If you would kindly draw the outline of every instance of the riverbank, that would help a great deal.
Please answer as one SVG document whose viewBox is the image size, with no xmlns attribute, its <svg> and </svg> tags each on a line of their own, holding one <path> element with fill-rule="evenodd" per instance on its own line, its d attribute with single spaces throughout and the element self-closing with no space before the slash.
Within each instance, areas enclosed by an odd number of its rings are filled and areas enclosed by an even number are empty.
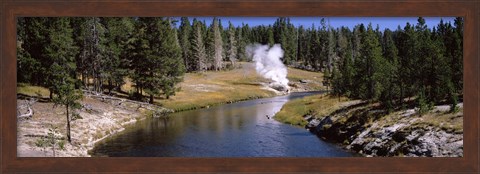
<svg viewBox="0 0 480 174">
<path fill-rule="evenodd" d="M 127 100 L 125 94 L 118 93 L 116 98 L 102 97 L 86 94 L 81 101 L 82 107 L 77 113 L 80 117 L 71 121 L 71 131 L 72 143 L 67 143 L 65 139 L 66 131 L 66 123 L 65 108 L 60 106 L 56 107 L 48 99 L 48 90 L 41 87 L 30 86 L 26 84 L 19 84 L 16 91 L 19 95 L 16 106 L 22 106 L 33 96 L 41 99 L 32 104 L 33 116 L 28 119 L 22 119 L 17 122 L 17 151 L 19 157 L 38 157 L 53 156 L 53 148 L 45 142 L 48 137 L 49 129 L 57 126 L 55 156 L 66 157 L 82 157 L 89 156 L 88 151 L 92 149 L 96 143 L 107 137 L 123 130 L 126 126 L 144 118 L 152 113 L 147 103 Z M 252 99 L 270 97 L 285 94 L 267 87 L 269 82 L 257 75 L 252 63 L 239 63 L 240 68 L 229 71 L 194 73 L 187 73 L 183 82 L 179 84 L 180 91 L 169 99 L 156 98 L 156 106 L 160 106 L 177 111 L 189 110 L 208 107 L 216 105 Z M 323 74 L 288 68 L 291 92 L 320 90 L 324 88 L 321 83 Z M 122 87 L 123 92 L 132 89 L 130 82 Z M 24 107 L 20 114 L 29 113 Z"/>
<path fill-rule="evenodd" d="M 284 92 L 280 92 L 268 87 L 269 81 L 263 78 L 256 73 L 254 63 L 238 62 L 237 65 L 239 68 L 233 70 L 216 72 L 210 71 L 199 73 L 187 73 L 183 82 L 179 84 L 181 90 L 177 92 L 175 96 L 171 96 L 170 99 L 165 99 L 157 100 L 157 104 L 176 111 L 182 111 L 203 108 L 223 104 L 247 100 L 254 99 L 271 97 L 285 94 Z M 291 92 L 318 91 L 326 88 L 322 85 L 323 73 L 311 72 L 292 68 L 288 68 L 288 72 L 287 77 L 290 81 Z"/>
<path fill-rule="evenodd" d="M 418 115 L 415 108 L 409 108 L 388 113 L 381 109 L 378 103 L 368 103 L 357 100 L 351 100 L 323 95 L 316 95 L 288 102 L 274 118 L 278 121 L 299 126 L 303 126 L 327 141 L 334 142 L 346 148 L 357 152 L 365 156 L 409 156 L 413 157 L 417 156 L 438 157 L 459 157 L 463 156 L 463 103 L 459 104 L 459 112 L 455 113 L 449 113 L 449 105 L 434 106 L 434 109 L 422 115 Z"/>
<path fill-rule="evenodd" d="M 126 125 L 134 123 L 138 120 L 144 119 L 147 110 L 141 106 L 127 101 L 116 105 L 109 101 L 87 96 L 80 102 L 84 107 L 76 113 L 81 117 L 71 121 L 71 133 L 72 143 L 67 143 L 65 136 L 66 134 L 66 116 L 64 107 L 54 107 L 54 104 L 49 102 L 37 102 L 32 105 L 35 114 L 29 119 L 23 119 L 18 121 L 17 141 L 18 145 L 16 154 L 20 157 L 49 157 L 54 156 L 52 146 L 44 141 L 48 139 L 48 133 L 53 133 L 50 129 L 57 127 L 55 152 L 55 156 L 60 157 L 66 157 L 70 156 L 79 157 L 84 157 L 89 156 L 87 152 L 93 147 L 95 143 L 115 133 L 123 130 Z M 16 102 L 20 106 L 27 101 L 21 99 Z"/>
</svg>

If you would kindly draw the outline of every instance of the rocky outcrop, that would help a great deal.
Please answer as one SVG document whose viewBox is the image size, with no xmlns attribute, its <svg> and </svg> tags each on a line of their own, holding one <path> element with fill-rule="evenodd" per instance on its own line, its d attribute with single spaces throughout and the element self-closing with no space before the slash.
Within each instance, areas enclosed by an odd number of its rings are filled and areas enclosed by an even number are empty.
<svg viewBox="0 0 480 174">
<path fill-rule="evenodd" d="M 397 119 L 394 124 L 387 124 L 383 121 L 380 121 L 371 110 L 362 112 L 352 112 L 346 111 L 335 113 L 331 115 L 319 118 L 314 118 L 316 116 L 308 115 L 303 118 L 308 121 L 306 128 L 318 136 L 328 141 L 335 142 L 341 144 L 346 148 L 364 155 L 365 156 L 401 156 L 416 157 L 420 156 L 427 157 L 459 157 L 463 156 L 463 132 L 449 130 L 433 125 L 426 125 L 412 124 L 421 119 L 410 114 L 405 115 L 399 114 Z M 382 113 L 378 115 L 386 115 Z M 374 121 L 367 121 L 369 119 Z"/>
<path fill-rule="evenodd" d="M 427 130 L 419 130 L 407 131 L 402 129 L 398 130 L 388 130 L 392 127 L 388 127 L 375 132 L 370 129 L 363 132 L 350 144 L 346 147 L 366 155 L 369 156 L 410 156 L 415 157 L 415 156 L 438 157 L 450 156 L 459 157 L 463 156 L 463 138 L 461 134 L 448 133 L 442 130 L 435 130 L 432 126 Z M 400 124 L 395 127 L 406 127 Z"/>
</svg>

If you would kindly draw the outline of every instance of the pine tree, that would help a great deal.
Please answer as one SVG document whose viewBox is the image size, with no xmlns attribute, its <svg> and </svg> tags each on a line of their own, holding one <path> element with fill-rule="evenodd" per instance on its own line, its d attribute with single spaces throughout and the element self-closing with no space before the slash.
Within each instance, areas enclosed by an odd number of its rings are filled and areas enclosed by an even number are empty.
<svg viewBox="0 0 480 174">
<path fill-rule="evenodd" d="M 433 68 L 430 67 L 431 63 L 430 62 L 432 58 L 430 54 L 431 54 L 429 47 L 432 44 L 430 38 L 430 34 L 427 28 L 425 18 L 419 17 L 415 26 L 415 32 L 417 35 L 416 39 L 417 47 L 413 51 L 415 55 L 414 57 L 416 72 L 415 70 L 414 76 L 417 80 L 416 87 L 424 89 L 424 94 L 428 103 L 432 101 L 432 92 L 429 80 L 429 76 L 433 75 Z"/>
<path fill-rule="evenodd" d="M 447 58 L 444 56 L 443 51 L 444 48 L 442 40 L 434 28 L 434 30 L 431 34 L 429 41 L 428 50 L 430 53 L 427 59 L 429 61 L 427 65 L 430 66 L 426 70 L 430 78 L 428 78 L 426 86 L 429 88 L 430 92 L 430 97 L 429 95 L 430 100 L 434 103 L 442 100 L 446 98 L 449 94 L 450 90 L 448 86 L 451 83 L 452 71 Z"/>
<path fill-rule="evenodd" d="M 305 30 L 303 26 L 300 26 L 298 30 L 298 38 L 299 36 L 298 45 L 298 51 L 297 49 L 298 55 L 298 62 L 303 62 L 304 65 L 306 65 L 309 56 L 309 52 L 311 43 L 310 42 L 309 43 L 310 39 L 309 31 Z"/>
<path fill-rule="evenodd" d="M 387 109 L 388 110 L 392 110 L 396 104 L 396 100 L 400 100 L 400 90 L 399 71 L 398 54 L 398 50 L 395 45 L 393 38 L 393 32 L 387 28 L 384 32 L 382 41 L 383 49 L 383 56 L 386 60 L 385 69 L 385 74 L 384 74 L 386 82 L 384 85 L 385 86 L 383 90 L 381 95 L 380 100 Z"/>
<path fill-rule="evenodd" d="M 25 42 L 28 40 L 26 39 L 33 36 L 27 36 L 25 30 L 27 30 L 27 22 L 28 18 L 18 18 L 17 27 L 17 78 L 17 82 L 24 82 L 28 83 L 33 82 L 36 75 L 40 73 L 40 68 L 41 66 L 39 60 L 34 58 L 24 47 L 25 47 Z"/>
<path fill-rule="evenodd" d="M 273 31 L 273 28 L 272 27 L 268 27 L 267 36 L 266 34 L 267 38 L 267 42 L 270 47 L 272 47 L 275 43 Z"/>
<path fill-rule="evenodd" d="M 417 87 L 424 89 L 426 100 L 430 103 L 434 103 L 441 100 L 445 98 L 445 94 L 449 92 L 445 87 L 449 80 L 450 74 L 451 74 L 443 55 L 441 47 L 442 47 L 441 42 L 436 33 L 436 31 L 432 33 L 427 27 L 424 19 L 420 17 L 417 24 L 415 28 L 417 35 L 417 42 L 419 45 L 415 51 L 417 56 L 416 59 L 416 67 L 418 68 L 416 72 L 416 76 L 419 80 Z"/>
<path fill-rule="evenodd" d="M 451 112 L 455 112 L 459 109 L 456 105 L 459 101 L 459 96 L 463 96 L 463 35 L 463 18 L 457 17 L 454 21 L 455 28 L 451 29 L 453 27 L 448 27 L 448 35 L 444 36 L 445 39 L 444 44 L 447 47 L 445 49 L 447 53 L 444 53 L 450 57 L 446 59 L 446 63 L 450 65 L 450 76 L 451 80 L 448 84 L 448 99 L 451 104 Z"/>
<path fill-rule="evenodd" d="M 49 18 L 49 25 L 48 29 L 49 33 L 48 37 L 49 43 L 45 45 L 46 57 L 52 60 L 52 64 L 49 66 L 48 79 L 49 89 L 55 94 L 52 98 L 55 104 L 65 106 L 66 110 L 67 124 L 67 140 L 71 142 L 70 126 L 72 110 L 79 108 L 79 103 L 77 102 L 81 97 L 81 92 L 75 89 L 75 72 L 76 68 L 75 59 L 75 53 L 78 49 L 74 45 L 69 18 L 63 17 L 57 18 Z"/>
<path fill-rule="evenodd" d="M 251 30 L 248 24 L 246 24 L 242 23 L 242 27 L 241 28 L 242 32 L 240 33 L 242 33 L 242 37 L 244 38 L 245 43 L 253 43 L 253 41 L 251 37 Z"/>
<path fill-rule="evenodd" d="M 213 53 L 214 51 L 213 58 L 213 69 L 216 71 L 223 69 L 223 40 L 221 35 L 221 31 L 219 25 L 219 20 L 216 18 L 214 18 L 212 24 L 213 40 L 212 45 L 213 43 Z"/>
<path fill-rule="evenodd" d="M 313 70 L 321 70 L 322 64 L 321 66 L 322 47 L 323 47 L 320 34 L 319 31 L 316 30 L 312 24 L 312 27 L 310 31 L 311 32 L 310 43 L 311 43 L 310 50 L 308 56 L 309 63 L 312 67 Z"/>
<path fill-rule="evenodd" d="M 213 64 L 214 66 L 215 48 L 215 44 L 213 26 L 213 21 L 211 25 L 207 27 L 204 21 L 202 26 L 207 30 L 204 30 L 203 34 L 204 34 L 205 47 L 206 53 L 206 64 L 207 70 L 212 70 L 214 69 Z"/>
<path fill-rule="evenodd" d="M 229 22 L 228 35 L 227 53 L 228 60 L 230 61 L 232 68 L 235 68 L 235 63 L 237 60 L 237 42 L 235 32 L 235 28 L 232 23 Z"/>
<path fill-rule="evenodd" d="M 352 93 L 354 98 L 358 98 L 367 99 L 367 94 L 368 86 L 367 84 L 368 78 L 366 68 L 368 64 L 365 59 L 365 53 L 361 50 L 364 48 L 366 33 L 365 28 L 363 24 L 359 24 L 361 25 L 356 26 L 354 32 L 354 63 L 355 71 L 354 81 L 353 83 L 357 86 L 353 88 Z"/>
<path fill-rule="evenodd" d="M 412 25 L 408 21 L 403 30 L 397 30 L 399 36 L 398 37 L 395 42 L 398 49 L 400 73 L 399 72 L 400 84 L 400 97 L 402 102 L 405 97 L 408 97 L 416 95 L 414 83 L 419 79 L 416 76 L 416 71 L 420 70 L 417 67 L 415 62 L 417 55 L 416 51 L 418 46 L 417 35 Z"/>
<path fill-rule="evenodd" d="M 449 80 L 447 84 L 448 92 L 448 100 L 450 104 L 450 112 L 452 113 L 456 113 L 459 109 L 459 107 L 457 105 L 459 101 L 457 100 L 459 100 L 455 90 L 454 84 L 450 81 Z"/>
<path fill-rule="evenodd" d="M 248 60 L 247 59 L 245 51 L 245 48 L 247 43 L 246 38 L 242 32 L 243 31 L 241 27 L 237 27 L 236 30 L 237 49 L 237 60 L 244 61 Z"/>
<path fill-rule="evenodd" d="M 418 109 L 417 111 L 419 115 L 422 115 L 429 111 L 431 109 L 431 105 L 430 104 L 426 98 L 428 98 L 425 95 L 425 88 L 421 87 L 417 95 L 417 103 Z"/>
<path fill-rule="evenodd" d="M 288 36 L 288 27 L 289 23 L 287 23 L 287 19 L 289 22 L 289 19 L 285 17 L 279 17 L 273 25 L 273 31 L 274 39 L 275 43 L 280 43 L 281 46 L 284 51 L 283 63 L 287 64 L 288 65 L 292 58 L 291 57 L 291 51 L 289 47 Z"/>
<path fill-rule="evenodd" d="M 452 82 L 454 82 L 455 86 L 455 90 L 459 92 L 461 94 L 463 91 L 463 59 L 463 37 L 464 19 L 461 17 L 457 17 L 454 21 L 455 28 L 453 30 L 454 35 L 453 36 L 453 43 L 449 49 L 451 49 L 450 51 L 452 55 L 451 63 L 450 63 L 453 75 L 452 78 Z"/>
<path fill-rule="evenodd" d="M 48 67 L 52 64 L 52 60 L 45 56 L 46 52 L 45 47 L 48 43 L 48 23 L 50 18 L 40 17 L 28 17 L 23 20 L 20 24 L 20 26 L 24 26 L 21 32 L 19 38 L 22 40 L 17 45 L 22 47 L 23 50 L 19 50 L 19 61 L 17 65 L 19 74 L 18 78 L 24 78 L 22 82 L 29 82 L 32 84 L 47 87 Z"/>
<path fill-rule="evenodd" d="M 363 25 L 364 24 L 359 24 L 361 25 L 356 25 L 353 30 L 352 43 L 352 55 L 354 58 L 355 59 L 359 57 L 360 57 L 360 52 L 362 36 L 365 29 Z"/>
<path fill-rule="evenodd" d="M 160 88 L 167 99 L 174 95 L 178 89 L 176 87 L 177 84 L 183 81 L 183 76 L 185 72 L 185 68 L 182 57 L 182 53 L 178 38 L 174 24 L 171 20 L 171 18 L 168 18 L 162 22 L 160 28 L 163 34 L 161 38 L 160 53 L 162 59 L 161 63 L 161 74 L 163 75 L 161 79 L 162 84 Z M 150 102 L 153 103 L 153 101 Z"/>
<path fill-rule="evenodd" d="M 335 62 L 337 58 L 336 57 L 336 53 L 335 49 L 336 43 L 334 30 L 329 25 L 328 29 L 327 34 L 328 32 L 327 49 L 326 47 L 327 54 L 327 58 L 326 62 L 327 66 L 326 65 L 327 71 L 332 71 L 333 67 L 333 65 Z"/>
<path fill-rule="evenodd" d="M 225 30 L 223 26 L 220 17 L 218 20 L 219 32 L 222 39 L 222 50 L 221 54 L 222 60 L 222 68 L 226 67 L 225 66 L 225 64 L 223 64 L 223 61 L 227 61 L 227 52 L 226 52 L 228 44 L 228 35 L 227 30 Z"/>
<path fill-rule="evenodd" d="M 344 59 L 346 56 L 347 52 L 351 51 L 348 48 L 349 43 L 348 34 L 349 31 L 348 28 L 342 27 L 336 32 L 338 33 L 337 38 L 336 47 L 335 51 L 337 55 L 340 59 Z"/>
<path fill-rule="evenodd" d="M 143 99 L 143 90 L 145 86 L 146 77 L 148 76 L 149 68 L 148 61 L 145 61 L 146 57 L 150 54 L 149 51 L 151 51 L 148 38 L 148 32 L 147 27 L 148 19 L 142 18 L 137 18 L 133 20 L 134 32 L 129 37 L 126 47 L 126 56 L 128 60 L 127 66 L 129 70 L 129 77 L 133 82 L 135 87 L 135 91 L 128 91 L 130 94 L 132 99 L 141 100 Z"/>
<path fill-rule="evenodd" d="M 206 71 L 207 69 L 207 58 L 205 46 L 203 39 L 202 28 L 202 24 L 194 19 L 193 24 L 193 31 L 194 29 L 192 40 L 192 54 L 197 66 L 196 65 L 196 70 L 199 71 Z"/>
<path fill-rule="evenodd" d="M 55 82 L 57 82 L 55 89 L 55 94 L 56 94 L 53 98 L 53 102 L 57 105 L 61 105 L 65 106 L 66 111 L 67 123 L 66 127 L 67 133 L 67 139 L 71 144 L 71 121 L 76 109 L 82 108 L 79 102 L 77 101 L 82 98 L 82 94 L 80 90 L 75 89 L 75 80 L 72 78 L 65 78 Z M 62 69 L 59 67 L 53 67 L 57 70 Z"/>
<path fill-rule="evenodd" d="M 328 30 L 329 30 L 328 26 L 324 18 L 322 18 L 320 22 L 321 24 L 321 26 L 318 31 L 319 35 L 319 45 L 317 57 L 318 58 L 320 63 L 320 68 L 319 66 L 320 71 L 324 72 L 328 71 L 329 63 L 329 34 Z"/>
<path fill-rule="evenodd" d="M 100 18 L 95 17 L 91 19 L 91 25 L 92 29 L 91 41 L 92 45 L 90 53 L 90 60 L 92 60 L 92 67 L 93 71 L 92 73 L 93 79 L 94 91 L 98 92 L 103 93 L 104 87 L 104 78 L 106 75 L 106 70 L 109 65 L 107 54 L 105 46 L 106 42 L 105 33 L 106 33 L 105 28 L 100 22 Z"/>
<path fill-rule="evenodd" d="M 102 18 L 103 25 L 105 26 L 106 32 L 102 45 L 104 45 L 105 56 L 102 62 L 103 66 L 103 78 L 108 82 L 108 89 L 110 93 L 113 88 L 120 90 L 121 85 L 125 84 L 124 79 L 128 73 L 127 64 L 126 66 L 127 61 L 125 55 L 124 50 L 126 50 L 129 34 L 133 32 L 133 25 L 128 18 Z"/>
<path fill-rule="evenodd" d="M 330 83 L 331 81 L 332 91 L 333 91 L 332 94 L 340 97 L 340 96 L 344 94 L 344 91 L 345 89 L 342 83 L 342 76 L 337 68 L 338 67 L 333 67 L 331 71 L 332 72 L 330 76 L 331 78 Z"/>
<path fill-rule="evenodd" d="M 93 82 L 93 91 L 98 92 L 103 92 L 103 79 L 106 63 L 104 62 L 106 54 L 105 51 L 105 28 L 100 22 L 100 18 L 96 17 L 90 17 L 88 18 L 78 18 L 74 19 L 75 32 L 75 36 L 77 41 L 76 45 L 80 47 L 80 52 L 78 53 L 77 58 L 78 73 L 81 74 L 83 84 L 84 84 L 87 89 L 90 89 L 88 79 L 92 78 Z"/>
<path fill-rule="evenodd" d="M 87 60 L 87 44 L 86 33 L 88 28 L 85 25 L 87 18 L 81 17 L 72 17 L 70 23 L 72 27 L 73 31 L 73 35 L 75 46 L 76 46 L 80 49 L 79 50 L 76 56 L 76 60 L 77 72 L 76 72 L 81 79 L 82 84 L 84 89 L 88 89 L 88 85 L 89 83 L 88 79 L 89 71 L 89 63 Z"/>
<path fill-rule="evenodd" d="M 187 71 L 193 71 L 194 69 L 192 57 L 192 46 L 190 40 L 191 40 L 192 32 L 192 27 L 188 18 L 189 17 L 182 17 L 181 19 L 181 23 L 179 29 L 179 39 L 180 45 L 182 49 L 182 55 L 184 62 L 184 66 L 186 67 Z"/>
<path fill-rule="evenodd" d="M 171 96 L 175 94 L 175 85 L 182 81 L 182 77 L 184 72 L 184 67 L 182 61 L 181 52 L 177 36 L 175 30 L 172 26 L 170 19 L 156 18 L 139 18 L 138 20 L 141 26 L 144 31 L 141 35 L 143 42 L 140 52 L 140 57 L 144 63 L 140 64 L 140 68 L 141 72 L 137 71 L 136 77 L 137 77 L 136 81 L 139 82 L 144 90 L 150 97 L 149 103 L 154 103 L 154 96 L 157 96 L 163 93 L 167 99 Z"/>
<path fill-rule="evenodd" d="M 463 18 L 455 18 L 455 27 L 452 26 L 451 23 L 444 23 L 442 19 L 437 27 L 439 29 L 435 32 L 434 30 L 435 39 L 437 43 L 436 49 L 440 49 L 441 54 L 443 54 L 443 60 L 439 66 L 439 70 L 442 78 L 441 86 L 440 84 L 441 89 L 447 93 L 447 100 L 452 104 L 451 111 L 454 112 L 458 109 L 456 105 L 459 101 L 458 95 L 461 95 L 463 87 L 463 81 L 462 77 L 463 71 L 463 53 L 461 50 L 463 49 L 462 45 L 463 40 L 460 38 L 463 38 Z M 449 80 L 444 78 L 449 78 Z"/>
<path fill-rule="evenodd" d="M 290 65 L 296 61 L 297 61 L 297 50 L 298 50 L 297 46 L 298 40 L 297 42 L 298 36 L 298 32 L 294 25 L 291 23 L 289 18 L 287 18 L 286 38 L 287 40 L 286 44 L 285 56 L 284 54 L 285 63 L 286 65 Z"/>
<path fill-rule="evenodd" d="M 350 96 L 351 94 L 352 83 L 352 79 L 354 75 L 353 68 L 351 45 L 348 40 L 347 35 L 349 29 L 342 27 L 338 32 L 337 52 L 339 57 L 339 59 L 335 64 L 333 68 L 332 77 L 333 75 L 332 84 L 332 88 L 334 88 L 334 94 L 339 95 L 343 95 Z"/>
<path fill-rule="evenodd" d="M 343 60 L 342 66 L 341 73 L 342 82 L 341 83 L 344 89 L 342 92 L 342 93 L 348 97 L 353 97 L 353 92 L 357 86 L 355 85 L 354 84 L 355 71 L 353 59 L 353 55 L 352 53 L 353 51 L 347 51 Z M 350 43 L 348 47 L 350 50 L 352 49 L 350 45 Z"/>
<path fill-rule="evenodd" d="M 362 77 L 359 77 L 362 79 L 359 85 L 361 90 L 359 94 L 361 99 L 371 99 L 375 100 L 379 98 L 382 91 L 384 87 L 383 85 L 386 81 L 384 75 L 386 70 L 384 65 L 386 62 L 383 58 L 380 44 L 374 31 L 372 27 L 370 23 L 363 39 L 361 51 L 361 58 L 357 62 L 359 63 L 358 70 Z"/>
</svg>

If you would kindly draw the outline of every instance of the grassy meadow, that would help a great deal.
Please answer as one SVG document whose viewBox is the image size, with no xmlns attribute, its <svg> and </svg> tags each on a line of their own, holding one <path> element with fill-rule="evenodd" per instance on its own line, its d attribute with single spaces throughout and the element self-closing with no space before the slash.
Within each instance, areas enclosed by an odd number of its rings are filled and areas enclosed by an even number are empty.
<svg viewBox="0 0 480 174">
<path fill-rule="evenodd" d="M 171 96 L 169 99 L 159 98 L 155 98 L 155 104 L 177 111 L 189 110 L 208 107 L 216 105 L 252 99 L 277 96 L 276 92 L 266 88 L 263 84 L 268 84 L 270 81 L 258 75 L 255 71 L 254 63 L 239 62 L 236 69 L 225 71 L 211 71 L 195 73 L 186 73 L 182 82 L 177 85 L 179 88 L 175 96 Z M 311 72 L 292 68 L 288 68 L 288 73 L 287 77 L 294 86 L 301 86 L 303 90 L 320 90 L 324 89 L 321 82 L 323 79 L 323 73 Z M 41 87 L 21 83 L 17 85 L 17 93 L 30 96 L 37 96 L 48 97 L 49 93 L 48 89 Z M 127 78 L 126 84 L 121 87 L 123 93 L 117 93 L 121 97 L 127 97 L 127 93 L 134 90 L 133 84 Z M 309 81 L 301 85 L 300 80 Z M 147 94 L 144 94 L 146 99 Z"/>
</svg>

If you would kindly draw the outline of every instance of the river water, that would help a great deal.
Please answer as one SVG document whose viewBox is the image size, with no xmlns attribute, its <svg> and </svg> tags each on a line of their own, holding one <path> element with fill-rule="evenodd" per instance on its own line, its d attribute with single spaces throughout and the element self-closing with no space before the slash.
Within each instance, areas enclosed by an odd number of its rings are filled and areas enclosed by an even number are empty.
<svg viewBox="0 0 480 174">
<path fill-rule="evenodd" d="M 355 156 L 355 154 L 346 151 L 335 145 L 323 141 L 305 129 L 278 122 L 271 118 L 289 100 L 319 93 L 320 92 L 305 92 L 301 93 L 292 93 L 286 96 L 252 100 L 195 110 L 180 112 L 171 114 L 169 119 L 157 118 L 149 118 L 128 126 L 125 130 L 98 143 L 90 153 L 93 156 L 130 157 L 344 157 Z"/>
</svg>

